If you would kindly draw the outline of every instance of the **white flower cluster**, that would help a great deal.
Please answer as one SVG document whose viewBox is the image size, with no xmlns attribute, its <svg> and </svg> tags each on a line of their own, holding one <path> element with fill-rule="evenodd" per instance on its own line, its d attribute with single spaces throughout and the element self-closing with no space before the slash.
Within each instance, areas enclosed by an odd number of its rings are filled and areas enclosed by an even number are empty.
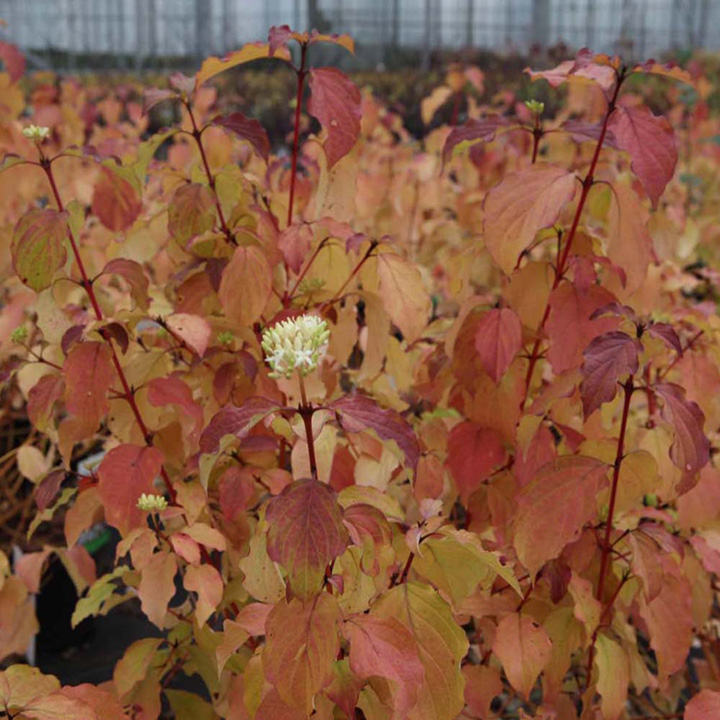
<svg viewBox="0 0 720 720">
<path fill-rule="evenodd" d="M 147 512 L 158 512 L 164 510 L 168 505 L 167 500 L 161 495 L 143 493 L 137 501 L 137 507 L 141 510 Z"/>
<path fill-rule="evenodd" d="M 314 315 L 303 315 L 298 317 L 282 321 L 263 331 L 262 346 L 266 354 L 266 360 L 272 371 L 269 376 L 276 378 L 282 377 L 289 378 L 297 370 L 303 377 L 315 369 L 326 350 L 329 337 L 329 329 L 326 321 Z"/>
<path fill-rule="evenodd" d="M 38 143 L 43 141 L 49 137 L 50 133 L 50 128 L 33 125 L 29 125 L 22 130 L 22 133 L 25 137 Z"/>
</svg>

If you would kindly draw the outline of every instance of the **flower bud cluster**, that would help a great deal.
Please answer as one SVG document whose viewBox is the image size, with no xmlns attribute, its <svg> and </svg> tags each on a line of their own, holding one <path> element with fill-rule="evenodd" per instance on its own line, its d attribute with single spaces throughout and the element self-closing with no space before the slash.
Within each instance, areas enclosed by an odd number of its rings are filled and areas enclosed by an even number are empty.
<svg viewBox="0 0 720 720">
<path fill-rule="evenodd" d="M 48 138 L 50 134 L 50 128 L 33 125 L 29 125 L 22 130 L 22 134 L 27 138 L 37 143 L 41 142 Z"/>
<path fill-rule="evenodd" d="M 141 510 L 147 512 L 158 512 L 166 509 L 168 505 L 167 501 L 163 496 L 155 494 L 149 494 L 143 493 L 139 498 L 137 502 L 137 507 Z"/>
<path fill-rule="evenodd" d="M 282 377 L 289 378 L 297 370 L 303 377 L 315 369 L 326 350 L 329 337 L 329 329 L 326 321 L 314 315 L 304 315 L 282 321 L 263 331 L 262 346 L 266 356 L 266 360 L 271 369 L 270 377 L 277 378 Z"/>
</svg>

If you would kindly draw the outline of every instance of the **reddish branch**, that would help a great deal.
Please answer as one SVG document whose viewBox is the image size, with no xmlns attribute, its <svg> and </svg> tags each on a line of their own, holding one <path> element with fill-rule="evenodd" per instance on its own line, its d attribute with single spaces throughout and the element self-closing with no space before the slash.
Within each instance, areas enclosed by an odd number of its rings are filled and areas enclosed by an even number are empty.
<svg viewBox="0 0 720 720">
<path fill-rule="evenodd" d="M 294 119 L 294 131 L 291 162 L 291 172 L 287 224 L 288 228 L 291 224 L 292 220 L 296 180 L 299 143 L 299 137 L 301 113 L 303 91 L 305 78 L 307 74 L 306 66 L 307 48 L 307 43 L 301 43 L 301 52 L 300 67 L 296 69 L 297 83 L 296 103 Z"/>
<path fill-rule="evenodd" d="M 152 434 L 149 430 L 141 414 L 136 401 L 134 388 L 130 386 L 121 364 L 115 347 L 110 337 L 101 330 L 101 335 L 110 349 L 112 362 L 120 380 L 123 390 L 121 397 L 128 403 L 147 446 L 152 446 Z M 92 282 L 87 273 L 78 248 L 75 238 L 69 225 L 67 225 L 67 236 L 82 279 L 81 283 L 87 294 L 97 320 L 101 322 L 105 319 L 97 299 Z M 46 175 L 59 211 L 64 212 L 64 206 L 53 175 L 51 161 L 41 155 L 40 165 Z M 161 475 L 172 502 L 176 503 L 176 493 L 165 468 L 161 465 Z"/>
<path fill-rule="evenodd" d="M 233 233 L 228 227 L 217 191 L 215 177 L 211 171 L 205 150 L 202 141 L 202 134 L 205 128 L 200 129 L 196 122 L 190 103 L 186 102 L 185 104 L 193 129 L 191 134 L 195 141 L 199 151 L 209 186 L 214 196 L 217 213 L 222 232 L 229 243 L 236 245 L 237 243 Z"/>
<path fill-rule="evenodd" d="M 588 171 L 582 182 L 582 189 L 581 194 L 570 229 L 568 233 L 562 253 L 558 253 L 554 280 L 538 330 L 538 336 L 534 343 L 529 358 L 529 363 L 525 379 L 525 387 L 520 406 L 522 410 L 527 400 L 535 366 L 540 356 L 541 335 L 550 313 L 550 297 L 563 278 L 570 252 L 589 193 L 594 181 L 594 175 L 602 146 L 606 135 L 610 118 L 615 109 L 619 91 L 625 78 L 625 69 L 623 68 L 618 75 L 612 97 L 608 104 L 603 120 L 601 130 Z"/>
<path fill-rule="evenodd" d="M 601 562 L 595 596 L 598 601 L 602 602 L 612 548 L 610 539 L 613 528 L 613 524 L 620 470 L 624 455 L 624 449 L 631 398 L 634 391 L 634 376 L 631 374 L 623 385 L 624 393 L 624 399 L 616 454 L 614 463 L 611 490 L 608 513 L 603 541 L 601 547 Z M 599 621 L 598 626 L 593 634 L 590 646 L 587 669 L 587 678 L 589 683 L 594 657 L 596 640 L 600 624 L 605 614 L 609 612 L 620 589 L 619 587 L 605 607 Z"/>
</svg>

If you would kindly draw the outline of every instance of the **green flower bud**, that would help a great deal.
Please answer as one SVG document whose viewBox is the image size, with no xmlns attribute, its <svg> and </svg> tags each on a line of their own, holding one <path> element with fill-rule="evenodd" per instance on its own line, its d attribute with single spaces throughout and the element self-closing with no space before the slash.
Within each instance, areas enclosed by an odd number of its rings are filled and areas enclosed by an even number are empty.
<svg viewBox="0 0 720 720">
<path fill-rule="evenodd" d="M 525 100 L 525 106 L 534 114 L 539 116 L 543 113 L 545 108 L 544 103 L 536 100 Z"/>
<path fill-rule="evenodd" d="M 141 510 L 147 512 L 158 512 L 164 510 L 168 505 L 167 501 L 162 495 L 149 494 L 143 493 L 137 501 L 137 507 Z"/>
<path fill-rule="evenodd" d="M 223 331 L 218 334 L 217 338 L 220 343 L 224 345 L 228 346 L 232 344 L 234 340 L 234 336 L 232 332 L 228 331 Z"/>
<path fill-rule="evenodd" d="M 22 130 L 22 134 L 27 138 L 39 144 L 49 137 L 51 128 L 33 125 L 29 125 Z"/>
<path fill-rule="evenodd" d="M 19 344 L 24 342 L 28 336 L 28 329 L 24 326 L 19 326 L 13 330 L 11 334 L 11 338 L 12 342 Z"/>
</svg>

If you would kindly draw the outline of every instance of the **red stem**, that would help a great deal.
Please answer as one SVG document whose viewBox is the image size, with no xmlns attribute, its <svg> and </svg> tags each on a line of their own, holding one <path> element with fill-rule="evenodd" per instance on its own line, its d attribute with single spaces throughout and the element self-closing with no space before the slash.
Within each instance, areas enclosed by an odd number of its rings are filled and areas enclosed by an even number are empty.
<svg viewBox="0 0 720 720">
<path fill-rule="evenodd" d="M 566 265 L 588 195 L 593 183 L 595 170 L 607 131 L 609 120 L 615 109 L 619 92 L 625 77 L 625 69 L 623 68 L 618 76 L 612 97 L 608 105 L 603 121 L 601 130 L 588 171 L 582 183 L 582 191 L 571 226 L 562 253 L 558 257 L 553 285 L 550 293 L 557 288 L 564 275 Z M 525 380 L 525 389 L 520 405 L 521 409 L 524 408 L 528 395 L 535 365 L 539 357 L 538 353 L 541 342 L 540 336 L 550 314 L 550 295 L 538 329 L 538 337 L 535 341 L 529 357 L 529 364 Z"/>
<path fill-rule="evenodd" d="M 462 95 L 463 94 L 459 91 L 454 94 L 454 98 L 451 118 L 450 121 L 450 125 L 453 127 L 457 125 L 459 115 L 460 105 Z"/>
<path fill-rule="evenodd" d="M 601 548 L 601 563 L 595 596 L 598 601 L 602 601 L 612 547 L 610 543 L 610 538 L 613 528 L 613 521 L 615 509 L 620 469 L 624 455 L 624 447 L 631 399 L 634 389 L 634 376 L 631 374 L 623 385 L 624 391 L 624 400 L 622 412 L 621 423 L 614 465 L 610 499 L 608 513 L 603 541 Z M 592 638 L 589 654 L 587 678 L 589 683 L 590 675 L 594 658 L 595 645 L 597 634 L 597 629 Z M 600 619 L 608 612 L 616 596 L 613 597 L 606 607 Z"/>
<path fill-rule="evenodd" d="M 297 84 L 296 105 L 294 119 L 294 133 L 292 150 L 291 169 L 290 189 L 287 220 L 287 226 L 291 226 L 292 220 L 296 179 L 299 142 L 300 123 L 304 82 L 307 72 L 305 67 L 306 63 L 307 46 L 304 42 L 301 46 L 301 56 L 300 67 L 296 70 L 297 78 Z"/>
<path fill-rule="evenodd" d="M 211 171 L 205 150 L 202 141 L 202 135 L 203 129 L 200 129 L 197 124 L 189 102 L 185 104 L 193 129 L 191 134 L 197 145 L 201 158 L 210 189 L 213 193 L 217 212 L 222 231 L 227 241 L 235 246 L 237 242 L 232 232 L 227 225 L 217 191 L 215 177 Z"/>
<path fill-rule="evenodd" d="M 143 436 L 144 441 L 148 446 L 152 446 L 152 436 L 140 412 L 135 399 L 134 391 L 130 386 L 121 364 L 115 348 L 110 338 L 101 331 L 102 336 L 111 351 L 111 358 L 123 388 L 123 397 L 128 403 Z M 74 237 L 69 225 L 67 225 L 67 234 L 82 280 L 82 285 L 86 291 L 97 320 L 103 322 L 104 316 L 100 307 L 91 281 L 87 273 Z M 64 212 L 64 206 L 55 181 L 50 161 L 41 156 L 41 166 L 46 175 L 59 211 Z M 176 494 L 166 470 L 162 465 L 161 474 L 172 502 L 176 503 Z"/>
</svg>

